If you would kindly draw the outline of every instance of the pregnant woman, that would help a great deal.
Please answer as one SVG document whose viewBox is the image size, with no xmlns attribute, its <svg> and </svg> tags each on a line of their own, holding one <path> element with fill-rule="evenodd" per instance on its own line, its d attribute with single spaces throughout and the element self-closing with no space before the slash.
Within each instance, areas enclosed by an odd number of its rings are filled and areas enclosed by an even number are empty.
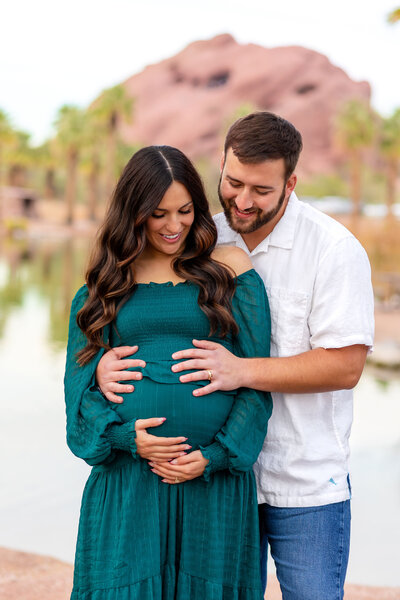
<svg viewBox="0 0 400 600">
<path fill-rule="evenodd" d="M 93 467 L 84 490 L 76 552 L 72 600 L 262 600 L 259 558 L 259 536 L 256 491 L 252 467 L 262 447 L 272 406 L 269 394 L 243 388 L 233 392 L 216 392 L 202 399 L 195 396 L 199 384 L 181 384 L 171 369 L 173 352 L 207 336 L 241 356 L 269 356 L 269 312 L 264 286 L 244 252 L 236 248 L 216 248 L 216 232 L 200 178 L 190 161 L 178 150 L 167 146 L 140 149 L 128 162 L 117 186 L 87 271 L 86 284 L 77 293 L 72 304 L 65 379 L 68 443 L 72 451 Z M 119 404 L 110 404 L 96 388 L 95 369 L 103 353 L 111 347 L 139 344 L 140 358 L 131 377 L 136 389 Z M 161 459 L 146 460 L 150 455 L 139 451 L 139 434 L 143 433 L 143 420 L 153 418 L 154 427 L 146 431 L 159 439 Z M 192 469 L 178 478 L 166 457 L 166 450 L 180 456 L 184 448 Z M 166 437 L 182 443 L 183 435 L 188 440 L 178 446 L 162 446 Z"/>
</svg>

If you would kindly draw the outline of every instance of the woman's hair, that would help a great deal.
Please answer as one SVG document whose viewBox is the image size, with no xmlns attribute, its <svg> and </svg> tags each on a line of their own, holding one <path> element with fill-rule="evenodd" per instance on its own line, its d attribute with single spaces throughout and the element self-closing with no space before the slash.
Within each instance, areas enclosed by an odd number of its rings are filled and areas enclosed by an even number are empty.
<svg viewBox="0 0 400 600">
<path fill-rule="evenodd" d="M 217 230 L 210 213 L 202 182 L 196 170 L 188 158 L 179 150 L 169 146 L 148 146 L 136 152 L 128 162 L 117 184 L 103 224 L 99 232 L 86 274 L 88 297 L 84 306 L 77 314 L 77 324 L 89 340 L 87 345 L 76 355 L 81 366 L 89 362 L 100 348 L 111 349 L 107 342 L 103 340 L 103 328 L 114 320 L 121 304 L 135 289 L 134 263 L 146 247 L 146 221 L 153 213 L 174 181 L 183 184 L 191 196 L 194 207 L 194 220 L 186 239 L 183 252 L 173 260 L 173 270 L 179 277 L 197 284 L 200 289 L 198 299 L 199 305 L 210 321 L 210 335 L 216 332 L 223 336 L 230 332 L 237 333 L 238 329 L 231 312 L 231 303 L 235 287 L 234 274 L 229 268 L 211 258 L 217 239 Z"/>
</svg>

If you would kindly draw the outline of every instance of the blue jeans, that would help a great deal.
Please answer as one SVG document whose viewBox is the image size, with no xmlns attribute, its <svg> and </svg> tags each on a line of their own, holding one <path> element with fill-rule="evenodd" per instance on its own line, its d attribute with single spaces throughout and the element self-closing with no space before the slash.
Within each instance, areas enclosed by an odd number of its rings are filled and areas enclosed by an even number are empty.
<svg viewBox="0 0 400 600">
<path fill-rule="evenodd" d="M 301 508 L 279 508 L 264 504 L 259 505 L 261 545 L 261 568 L 263 584 L 265 589 L 267 577 L 267 564 L 268 544 L 276 566 L 276 570 L 282 593 L 283 600 L 342 600 L 344 583 L 348 561 L 350 537 L 350 500 L 321 506 Z"/>
</svg>

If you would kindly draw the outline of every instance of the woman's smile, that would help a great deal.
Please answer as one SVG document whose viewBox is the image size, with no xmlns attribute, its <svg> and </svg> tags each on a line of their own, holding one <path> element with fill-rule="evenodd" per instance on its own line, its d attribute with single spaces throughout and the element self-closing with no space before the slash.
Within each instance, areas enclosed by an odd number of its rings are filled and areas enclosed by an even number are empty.
<svg viewBox="0 0 400 600">
<path fill-rule="evenodd" d="M 176 234 L 160 234 L 161 237 L 168 243 L 174 243 L 180 240 L 181 236 L 182 236 L 182 232 L 180 232 Z"/>
</svg>

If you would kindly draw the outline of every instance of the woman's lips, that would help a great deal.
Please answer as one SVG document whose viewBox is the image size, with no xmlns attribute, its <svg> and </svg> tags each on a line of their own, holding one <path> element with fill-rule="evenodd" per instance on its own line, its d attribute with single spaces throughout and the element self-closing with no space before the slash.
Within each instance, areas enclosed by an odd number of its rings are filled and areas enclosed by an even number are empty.
<svg viewBox="0 0 400 600">
<path fill-rule="evenodd" d="M 172 244 L 175 243 L 181 238 L 182 232 L 180 232 L 172 237 L 170 236 L 168 237 L 167 238 L 165 234 L 160 234 L 164 241 L 165 241 Z"/>
</svg>

